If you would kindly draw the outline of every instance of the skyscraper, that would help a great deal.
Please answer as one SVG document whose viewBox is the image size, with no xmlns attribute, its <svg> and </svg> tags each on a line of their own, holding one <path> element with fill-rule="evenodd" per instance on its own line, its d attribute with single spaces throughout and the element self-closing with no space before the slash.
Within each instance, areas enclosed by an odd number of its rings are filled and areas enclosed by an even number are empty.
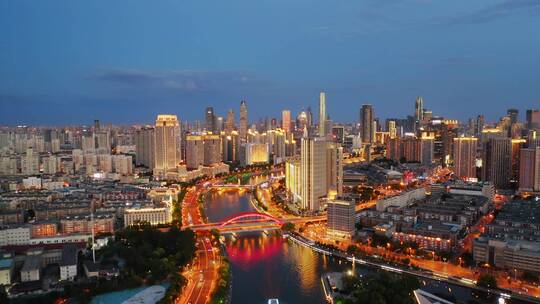
<svg viewBox="0 0 540 304">
<path fill-rule="evenodd" d="M 235 127 L 235 114 L 233 109 L 231 109 L 228 111 L 227 118 L 225 124 L 225 131 L 227 134 L 231 134 Z"/>
<path fill-rule="evenodd" d="M 526 120 L 527 126 L 526 124 L 527 129 L 535 129 L 540 127 L 540 111 L 537 109 L 528 109 L 526 112 Z"/>
<path fill-rule="evenodd" d="M 215 126 L 216 122 L 215 120 L 215 116 L 213 107 L 207 107 L 205 113 L 205 127 L 207 132 L 215 132 L 216 127 Z"/>
<path fill-rule="evenodd" d="M 336 196 L 342 194 L 343 180 L 343 163 L 342 165 L 343 152 L 342 147 L 338 144 L 332 141 L 328 141 L 323 137 L 312 138 L 304 137 L 301 141 L 300 170 L 300 187 L 301 207 L 306 210 L 313 211 L 317 211 L 321 210 L 321 198 L 325 197 L 330 194 Z"/>
<path fill-rule="evenodd" d="M 373 131 L 374 113 L 372 105 L 368 104 L 363 104 L 365 105 L 362 105 L 360 114 L 361 132 L 362 142 L 365 143 L 372 143 L 373 141 Z"/>
<path fill-rule="evenodd" d="M 476 176 L 475 162 L 477 145 L 478 140 L 474 137 L 458 137 L 453 139 L 454 142 L 453 147 L 454 173 L 460 178 L 464 178 L 464 179 L 477 177 Z"/>
<path fill-rule="evenodd" d="M 325 92 L 320 92 L 319 103 L 319 136 L 326 136 L 326 108 L 326 99 Z"/>
<path fill-rule="evenodd" d="M 291 124 L 291 114 L 290 110 L 283 110 L 282 113 L 282 128 L 286 133 L 290 133 L 292 131 Z"/>
<path fill-rule="evenodd" d="M 417 97 L 415 101 L 415 116 L 414 114 L 415 122 L 415 129 L 418 130 L 423 120 L 424 108 L 423 101 L 422 97 Z"/>
<path fill-rule="evenodd" d="M 204 143 L 204 161 L 203 163 L 206 167 L 220 162 L 222 158 L 221 153 L 221 140 L 219 135 L 212 134 L 212 135 L 208 134 L 203 137 Z"/>
<path fill-rule="evenodd" d="M 180 126 L 176 115 L 158 115 L 157 118 L 155 128 L 155 169 L 159 172 L 164 172 L 175 169 L 178 163 L 181 158 L 179 146 Z"/>
<path fill-rule="evenodd" d="M 241 142 L 245 142 L 247 137 L 248 123 L 248 114 L 246 101 L 242 100 L 240 106 L 239 130 L 239 137 Z"/>
<path fill-rule="evenodd" d="M 509 188 L 510 183 L 510 178 L 512 170 L 511 165 L 511 160 L 512 144 L 510 138 L 498 137 L 500 138 L 490 138 L 486 143 L 485 141 L 483 149 L 482 176 L 482 180 L 492 182 L 496 188 L 503 189 Z"/>
<path fill-rule="evenodd" d="M 301 205 L 302 209 L 313 211 L 317 211 L 320 210 L 320 198 L 327 196 L 327 184 L 326 175 L 327 171 L 326 154 L 326 141 L 322 138 L 306 138 L 301 139 L 301 178 Z"/>
</svg>

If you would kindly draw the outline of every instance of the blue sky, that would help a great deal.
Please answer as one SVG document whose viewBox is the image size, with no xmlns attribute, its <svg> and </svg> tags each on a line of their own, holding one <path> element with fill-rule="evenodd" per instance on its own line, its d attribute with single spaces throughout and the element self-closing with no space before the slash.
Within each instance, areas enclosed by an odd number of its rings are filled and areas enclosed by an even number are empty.
<svg viewBox="0 0 540 304">
<path fill-rule="evenodd" d="M 206 1 L 100 1 L 56 0 L 52 1 L 0 0 L 0 124 L 55 124 L 88 123 L 97 118 L 105 122 L 123 123 L 152 122 L 158 113 L 175 113 L 183 120 L 203 119 L 204 108 L 212 104 L 220 115 L 225 115 L 228 108 L 234 107 L 237 113 L 240 100 L 247 99 L 251 120 L 263 116 L 277 116 L 284 107 L 295 113 L 310 105 L 315 111 L 319 90 L 327 91 L 327 111 L 334 120 L 356 122 L 362 103 L 373 103 L 377 117 L 402 117 L 412 113 L 415 96 L 423 96 L 426 107 L 446 117 L 464 119 L 483 113 L 492 121 L 503 115 L 509 107 L 519 107 L 523 120 L 525 108 L 540 107 L 540 0 L 486 1 L 385 0 L 353 1 L 278 0 Z"/>
</svg>

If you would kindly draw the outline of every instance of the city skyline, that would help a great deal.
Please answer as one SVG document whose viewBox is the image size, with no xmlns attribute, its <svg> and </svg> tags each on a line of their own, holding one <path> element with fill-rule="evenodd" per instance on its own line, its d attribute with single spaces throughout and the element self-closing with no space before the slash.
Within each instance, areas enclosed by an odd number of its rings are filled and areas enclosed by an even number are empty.
<svg viewBox="0 0 540 304">
<path fill-rule="evenodd" d="M 465 5 L 459 1 L 435 4 L 430 1 L 395 1 L 382 3 L 370 1 L 337 5 L 318 3 L 299 3 L 279 2 L 255 7 L 243 1 L 232 2 L 209 13 L 204 4 L 165 2 L 149 6 L 137 2 L 127 10 L 124 3 L 109 4 L 102 10 L 104 2 L 71 4 L 67 2 L 45 3 L 3 1 L 0 5 L 0 21 L 3 28 L 0 79 L 0 121 L 10 125 L 25 124 L 80 123 L 98 118 L 121 123 L 151 122 L 158 113 L 174 113 L 182 119 L 194 120 L 201 114 L 191 104 L 213 105 L 217 113 L 224 113 L 242 100 L 247 100 L 253 118 L 270 113 L 277 117 L 284 105 L 297 111 L 309 106 L 316 108 L 319 91 L 327 92 L 327 112 L 334 121 L 356 121 L 355 110 L 365 103 L 373 104 L 380 118 L 392 117 L 396 113 L 411 114 L 410 105 L 420 95 L 430 110 L 463 120 L 482 112 L 489 121 L 495 120 L 510 104 L 520 109 L 535 108 L 540 99 L 537 87 L 539 62 L 533 57 L 540 49 L 540 44 L 536 39 L 540 6 L 536 1 L 479 1 Z M 249 18 L 242 14 L 242 7 L 251 9 Z M 99 14 L 101 22 L 87 16 Z M 126 112 L 127 108 L 138 110 Z"/>
</svg>

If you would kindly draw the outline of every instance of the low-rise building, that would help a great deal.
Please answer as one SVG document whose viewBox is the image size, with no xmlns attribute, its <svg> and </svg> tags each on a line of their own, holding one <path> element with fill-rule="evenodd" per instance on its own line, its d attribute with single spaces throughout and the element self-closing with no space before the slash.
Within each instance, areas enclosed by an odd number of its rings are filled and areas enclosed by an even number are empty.
<svg viewBox="0 0 540 304">
<path fill-rule="evenodd" d="M 62 253 L 62 257 L 59 265 L 60 267 L 60 280 L 63 281 L 68 280 L 72 282 L 77 275 L 78 248 L 72 244 L 68 244 L 63 247 Z"/>
<path fill-rule="evenodd" d="M 134 224 L 143 222 L 147 222 L 151 224 L 151 225 L 164 224 L 171 222 L 172 220 L 171 208 L 168 206 L 162 207 L 149 206 L 145 207 L 137 207 L 124 210 L 124 227 L 132 226 Z"/>
<path fill-rule="evenodd" d="M 20 273 L 21 277 L 21 282 L 26 282 L 39 281 L 41 277 L 41 255 L 27 255 L 24 261 L 24 263 Z"/>
<path fill-rule="evenodd" d="M 14 262 L 12 257 L 8 254 L 0 254 L 0 285 L 8 286 L 12 284 L 12 278 L 14 266 Z"/>
</svg>

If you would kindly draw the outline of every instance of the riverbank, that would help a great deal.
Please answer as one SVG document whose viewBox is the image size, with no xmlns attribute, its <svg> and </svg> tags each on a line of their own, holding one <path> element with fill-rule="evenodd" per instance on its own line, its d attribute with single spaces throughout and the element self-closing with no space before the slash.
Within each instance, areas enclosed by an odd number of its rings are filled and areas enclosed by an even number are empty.
<svg viewBox="0 0 540 304">
<path fill-rule="evenodd" d="M 452 285 L 487 293 L 495 294 L 504 299 L 515 299 L 529 303 L 539 303 L 540 299 L 531 296 L 519 294 L 513 294 L 511 290 L 497 289 L 490 289 L 477 286 L 472 281 L 449 277 L 447 275 L 421 269 L 417 270 L 412 269 L 412 267 L 404 268 L 400 265 L 396 265 L 377 262 L 378 258 L 372 257 L 358 257 L 333 248 L 323 248 L 312 241 L 296 233 L 288 233 L 283 235 L 288 239 L 296 243 L 311 249 L 316 252 L 329 256 L 345 260 L 354 264 L 370 267 L 384 271 L 400 274 L 409 274 L 420 278 L 442 282 Z"/>
</svg>

